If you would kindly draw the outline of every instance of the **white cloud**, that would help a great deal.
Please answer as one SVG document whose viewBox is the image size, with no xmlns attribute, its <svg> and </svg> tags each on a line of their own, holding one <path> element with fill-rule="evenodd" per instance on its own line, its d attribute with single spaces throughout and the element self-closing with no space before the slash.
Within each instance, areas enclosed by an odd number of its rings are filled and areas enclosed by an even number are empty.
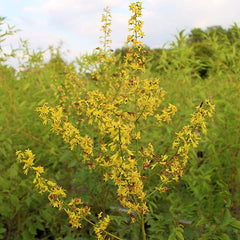
<svg viewBox="0 0 240 240">
<path fill-rule="evenodd" d="M 151 46 L 161 46 L 165 42 L 173 39 L 173 35 L 177 33 L 177 28 L 180 32 L 180 30 L 185 29 L 188 31 L 195 27 L 201 27 L 203 28 L 214 25 L 221 25 L 224 27 L 228 27 L 235 21 L 239 22 L 240 10 L 240 0 L 203 0 L 199 1 L 187 0 L 145 0 L 143 3 L 144 8 L 143 17 L 145 21 L 145 25 L 144 29 L 147 36 L 145 38 L 148 45 L 151 44 Z"/>
</svg>

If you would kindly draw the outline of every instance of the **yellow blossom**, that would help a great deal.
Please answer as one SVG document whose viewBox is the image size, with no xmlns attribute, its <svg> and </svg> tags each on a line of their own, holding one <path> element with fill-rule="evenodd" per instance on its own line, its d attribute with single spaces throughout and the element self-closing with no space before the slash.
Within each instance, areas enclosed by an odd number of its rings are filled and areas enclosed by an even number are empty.
<svg viewBox="0 0 240 240">
<path fill-rule="evenodd" d="M 96 235 L 98 240 L 103 240 L 105 239 L 104 234 L 105 236 L 104 232 L 107 228 L 110 222 L 110 218 L 108 214 L 107 216 L 103 218 L 103 219 L 99 221 L 97 225 L 94 226 L 94 231 Z"/>
</svg>

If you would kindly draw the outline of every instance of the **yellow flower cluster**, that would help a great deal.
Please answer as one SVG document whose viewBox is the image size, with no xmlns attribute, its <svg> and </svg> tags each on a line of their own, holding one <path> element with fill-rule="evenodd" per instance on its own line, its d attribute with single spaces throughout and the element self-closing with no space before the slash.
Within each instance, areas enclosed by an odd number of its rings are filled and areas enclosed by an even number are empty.
<svg viewBox="0 0 240 240">
<path fill-rule="evenodd" d="M 144 71 L 145 69 L 145 59 L 144 55 L 145 51 L 144 48 L 144 44 L 138 39 L 144 37 L 144 34 L 142 30 L 143 22 L 144 21 L 140 20 L 142 16 L 142 2 L 138 1 L 129 5 L 129 9 L 132 13 L 132 15 L 128 22 L 130 34 L 128 35 L 126 43 L 129 47 L 129 50 L 126 57 L 125 66 L 134 70 L 140 70 Z"/>
<path fill-rule="evenodd" d="M 125 89 L 124 85 L 116 95 L 106 97 L 100 90 L 89 91 L 86 96 L 75 104 L 76 111 L 81 119 L 91 125 L 97 127 L 99 135 L 101 136 L 100 149 L 96 149 L 99 153 L 94 153 L 95 159 L 95 164 L 104 168 L 105 173 L 104 177 L 105 181 L 112 180 L 118 188 L 117 193 L 120 203 L 125 207 L 129 209 L 129 213 L 133 211 L 144 213 L 148 210 L 144 201 L 145 194 L 143 190 L 143 185 L 141 173 L 142 169 L 139 169 L 139 161 L 138 156 L 140 149 L 135 147 L 135 143 L 141 140 L 141 133 L 138 129 L 141 122 L 154 114 L 159 107 L 166 93 L 159 87 L 157 79 L 153 80 L 149 80 L 135 79 L 134 84 L 130 82 Z M 172 104 L 166 111 L 170 114 L 175 111 Z"/>
<path fill-rule="evenodd" d="M 161 123 L 163 122 L 167 122 L 168 125 L 169 123 L 172 119 L 171 120 L 171 115 L 173 115 L 174 116 L 177 111 L 177 107 L 171 104 L 169 104 L 168 108 L 164 108 L 162 111 L 162 112 L 161 116 L 160 114 L 156 114 L 155 116 L 159 125 L 163 124 Z"/>
<path fill-rule="evenodd" d="M 63 114 L 63 107 L 59 106 L 55 107 L 57 108 L 50 107 L 46 104 L 45 104 L 41 107 L 39 107 L 35 110 L 39 112 L 44 124 L 48 123 L 46 122 L 51 122 L 52 130 L 58 135 L 62 135 L 63 139 L 65 142 L 70 144 L 70 149 L 72 150 L 78 145 L 82 148 L 83 152 L 83 157 L 84 161 L 86 161 L 90 160 L 91 156 L 93 156 L 93 143 L 92 139 L 87 136 L 83 137 L 80 134 L 79 130 L 70 123 L 67 116 Z"/>
<path fill-rule="evenodd" d="M 59 210 L 63 210 L 68 214 L 69 218 L 69 222 L 73 227 L 78 228 L 82 227 L 80 222 L 84 219 L 86 221 L 86 217 L 91 214 L 89 207 L 85 206 L 81 208 L 77 207 L 79 205 L 83 205 L 83 204 L 80 198 L 76 198 L 71 200 L 71 202 L 67 204 L 64 199 L 66 196 L 65 190 L 64 190 L 59 186 L 55 183 L 51 181 L 46 179 L 42 176 L 44 172 L 44 168 L 39 166 L 35 167 L 34 164 L 34 160 L 35 156 L 31 150 L 25 150 L 25 152 L 17 151 L 16 153 L 17 157 L 17 161 L 24 164 L 23 168 L 25 174 L 28 174 L 29 170 L 33 170 L 35 174 L 35 179 L 34 177 L 33 182 L 40 193 L 48 193 L 48 198 L 52 206 L 58 208 Z"/>
<path fill-rule="evenodd" d="M 101 21 L 103 24 L 101 28 L 102 33 L 103 31 L 103 36 L 100 36 L 100 42 L 103 46 L 103 52 L 106 53 L 111 47 L 112 40 L 110 39 L 110 35 L 112 31 L 111 28 L 111 24 L 112 20 L 111 13 L 109 7 L 107 7 L 103 10 L 104 12 L 104 14 L 102 14 L 102 19 Z"/>
<path fill-rule="evenodd" d="M 64 209 L 67 214 L 69 218 L 69 223 L 73 226 L 71 227 L 77 228 L 81 228 L 81 221 L 84 220 L 86 221 L 87 219 L 86 217 L 90 215 L 91 215 L 90 210 L 88 206 L 82 207 L 78 207 L 80 204 L 80 206 L 84 204 L 83 203 L 80 198 L 74 198 L 76 199 L 72 199 L 70 203 L 68 203 L 67 208 Z"/>
<path fill-rule="evenodd" d="M 181 174 L 182 176 L 183 167 L 185 167 L 186 163 L 187 163 L 189 150 L 191 146 L 195 148 L 198 144 L 198 142 L 200 138 L 200 132 L 201 130 L 204 134 L 206 131 L 206 120 L 204 120 L 208 117 L 212 117 L 212 114 L 214 110 L 214 105 L 212 105 L 209 101 L 205 101 L 200 104 L 200 105 L 196 107 L 196 111 L 192 114 L 191 123 L 192 124 L 184 126 L 180 132 L 176 133 L 177 137 L 173 143 L 173 148 L 177 149 L 177 156 L 183 159 L 182 162 L 182 167 L 180 176 Z M 206 106 L 206 109 L 204 109 L 204 106 Z"/>
<path fill-rule="evenodd" d="M 98 240 L 102 240 L 106 239 L 105 236 L 107 234 L 106 232 L 104 236 L 104 232 L 107 228 L 110 222 L 110 218 L 108 214 L 107 216 L 100 220 L 94 227 L 94 231 L 96 235 Z"/>
<path fill-rule="evenodd" d="M 99 86 L 103 87 L 107 87 L 112 84 L 112 82 L 115 77 L 114 75 L 110 76 L 107 75 L 107 73 L 110 69 L 114 71 L 115 67 L 116 58 L 111 54 L 113 50 L 111 49 L 111 45 L 112 41 L 110 37 L 111 37 L 111 31 L 112 33 L 111 26 L 112 20 L 111 13 L 109 7 L 106 7 L 103 11 L 102 18 L 101 22 L 102 22 L 101 30 L 104 36 L 100 36 L 100 45 L 102 46 L 97 48 L 98 52 L 97 54 L 96 63 L 99 67 L 91 74 L 93 79 L 97 81 Z"/>
<path fill-rule="evenodd" d="M 63 189 L 51 181 L 47 180 L 42 177 L 42 175 L 44 171 L 43 167 L 35 167 L 34 164 L 34 160 L 35 156 L 32 152 L 31 150 L 25 150 L 25 152 L 17 151 L 16 153 L 18 162 L 24 163 L 23 169 L 25 174 L 28 174 L 29 170 L 33 170 L 35 173 L 35 177 L 33 181 L 33 182 L 41 194 L 42 193 L 47 192 L 49 193 L 48 197 L 51 203 L 54 207 L 59 207 L 57 208 L 62 209 L 63 205 L 63 201 L 60 199 L 66 197 L 66 195 Z"/>
<path fill-rule="evenodd" d="M 89 92 L 88 97 L 78 102 L 77 109 L 82 113 L 81 117 L 88 119 L 88 124 L 98 126 L 99 135 L 102 136 L 101 145 L 95 161 L 96 164 L 104 168 L 105 174 L 104 181 L 113 180 L 118 188 L 118 197 L 121 203 L 124 207 L 128 208 L 130 213 L 132 210 L 140 212 L 147 210 L 145 204 L 140 204 L 132 200 L 133 196 L 137 199 L 144 199 L 143 186 L 141 176 L 138 170 L 137 162 L 132 149 L 134 139 L 140 138 L 140 132 L 135 133 L 136 121 L 140 119 L 146 118 L 147 114 L 151 114 L 152 108 L 149 107 L 149 112 L 147 111 L 143 114 L 137 115 L 133 112 L 123 111 L 122 109 L 126 104 L 122 98 L 116 99 L 117 101 L 109 102 L 103 94 L 97 90 Z M 104 142 L 106 138 L 109 142 Z"/>
<path fill-rule="evenodd" d="M 172 156 L 164 155 L 158 156 L 154 151 L 153 144 L 149 143 L 147 148 L 142 148 L 141 152 L 141 156 L 144 166 L 145 171 L 149 168 L 156 171 L 154 172 L 160 176 L 160 183 L 153 192 L 151 192 L 145 197 L 147 198 L 157 191 L 164 192 L 168 189 L 166 185 L 172 181 L 178 181 L 182 175 L 188 161 L 190 147 L 196 148 L 198 144 L 200 139 L 200 132 L 206 132 L 206 118 L 211 117 L 214 110 L 214 106 L 208 101 L 203 102 L 196 107 L 196 111 L 192 114 L 192 117 L 189 125 L 184 126 L 181 131 L 176 133 L 176 138 L 173 142 L 172 147 L 175 152 Z M 163 109 L 162 114 L 156 114 L 155 116 L 159 125 L 164 121 L 168 123 L 171 119 L 170 115 L 174 115 L 176 111 L 176 107 L 170 104 L 167 108 Z M 206 106 L 206 108 L 203 107 Z"/>
<path fill-rule="evenodd" d="M 166 188 L 162 187 L 172 180 L 177 181 L 182 176 L 188 160 L 189 151 L 191 147 L 196 148 L 199 142 L 200 138 L 200 130 L 204 133 L 206 132 L 206 118 L 211 117 L 214 110 L 214 106 L 208 101 L 203 102 L 196 107 L 196 111 L 192 114 L 192 117 L 189 125 L 184 126 L 181 131 L 177 132 L 176 135 L 177 136 L 172 145 L 173 149 L 176 149 L 176 152 L 166 164 L 169 167 L 163 171 L 161 176 L 160 176 L 162 184 L 160 186 L 159 190 L 161 191 Z M 165 155 L 164 159 L 166 162 L 167 158 Z M 206 106 L 206 109 L 203 107 Z"/>
</svg>

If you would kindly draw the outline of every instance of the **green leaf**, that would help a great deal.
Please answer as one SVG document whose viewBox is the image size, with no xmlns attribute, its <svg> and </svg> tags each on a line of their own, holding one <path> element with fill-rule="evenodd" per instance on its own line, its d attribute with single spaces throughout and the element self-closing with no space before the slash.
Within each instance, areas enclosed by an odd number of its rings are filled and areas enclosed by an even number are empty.
<svg viewBox="0 0 240 240">
<path fill-rule="evenodd" d="M 0 207 L 0 215 L 7 217 L 9 217 L 12 213 L 12 208 L 11 204 L 3 203 L 5 204 L 1 204 Z"/>
<path fill-rule="evenodd" d="M 17 206 L 19 201 L 18 197 L 15 195 L 11 195 L 10 198 L 11 203 L 15 206 Z"/>
<path fill-rule="evenodd" d="M 36 230 L 37 232 L 36 225 L 34 223 L 30 225 L 29 230 L 29 231 L 32 235 L 36 235 Z"/>
<path fill-rule="evenodd" d="M 23 239 L 26 240 L 32 240 L 33 238 L 33 236 L 31 235 L 29 231 L 24 231 L 23 234 Z"/>
<path fill-rule="evenodd" d="M 52 215 L 50 213 L 48 209 L 45 209 L 40 211 L 40 216 L 47 221 L 48 219 L 52 219 Z"/>
<path fill-rule="evenodd" d="M 8 190 L 10 187 L 10 183 L 8 179 L 0 177 L 0 185 L 2 190 Z"/>
<path fill-rule="evenodd" d="M 226 225 L 230 224 L 231 220 L 232 216 L 231 218 L 231 214 L 229 210 L 230 209 L 225 209 L 222 220 L 221 224 L 222 226 L 226 226 Z"/>
<path fill-rule="evenodd" d="M 198 223 L 195 225 L 198 226 L 205 224 L 209 222 L 210 221 L 202 216 Z"/>
<path fill-rule="evenodd" d="M 71 159 L 72 155 L 73 154 L 69 151 L 65 151 L 62 155 L 61 153 L 61 156 L 59 160 L 61 162 L 69 161 Z"/>
<path fill-rule="evenodd" d="M 44 231 L 44 229 L 45 229 L 43 224 L 41 222 L 37 222 L 36 224 L 36 228 L 40 230 Z"/>
<path fill-rule="evenodd" d="M 8 169 L 8 172 L 7 176 L 8 174 L 10 178 L 15 178 L 13 177 L 17 176 L 18 172 L 18 165 L 19 164 L 15 163 Z"/>
<path fill-rule="evenodd" d="M 2 147 L 0 150 L 0 153 L 5 157 L 7 157 L 7 153 L 5 149 L 5 148 Z"/>
<path fill-rule="evenodd" d="M 6 228 L 0 228 L 0 233 L 2 233 L 6 232 Z"/>
<path fill-rule="evenodd" d="M 0 141 L 4 141 L 6 138 L 7 137 L 3 134 L 1 134 L 0 137 Z M 1 130 L 1 129 L 0 128 L 0 130 Z"/>
<path fill-rule="evenodd" d="M 220 235 L 219 238 L 221 240 L 230 240 L 229 236 L 226 234 L 224 233 Z"/>
<path fill-rule="evenodd" d="M 179 232 L 176 232 L 176 235 L 177 239 L 182 240 L 184 240 L 184 237 L 181 232 L 177 231 Z"/>
<path fill-rule="evenodd" d="M 231 221 L 231 226 L 236 229 L 240 230 L 240 220 L 239 222 L 236 218 L 232 218 Z"/>
<path fill-rule="evenodd" d="M 175 233 L 171 233 L 169 237 L 168 236 L 168 240 L 175 240 Z"/>
</svg>

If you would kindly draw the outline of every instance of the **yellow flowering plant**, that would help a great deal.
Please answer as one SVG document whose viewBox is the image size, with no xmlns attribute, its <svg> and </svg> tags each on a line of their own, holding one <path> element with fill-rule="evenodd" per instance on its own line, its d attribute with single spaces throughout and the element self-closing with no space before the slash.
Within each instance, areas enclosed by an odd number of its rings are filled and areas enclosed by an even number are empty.
<svg viewBox="0 0 240 240">
<path fill-rule="evenodd" d="M 196 148 L 200 139 L 200 132 L 206 132 L 206 119 L 212 116 L 214 106 L 208 101 L 201 102 L 191 117 L 190 123 L 177 132 L 172 144 L 171 153 L 160 153 L 156 151 L 154 143 L 144 139 L 144 130 L 150 125 L 159 130 L 163 124 L 169 124 L 177 111 L 177 107 L 172 104 L 165 105 L 164 100 L 166 93 L 159 85 L 159 79 L 144 79 L 141 75 L 145 69 L 145 54 L 144 45 L 141 40 L 144 35 L 142 28 L 143 24 L 142 18 L 142 3 L 138 1 L 129 5 L 132 15 L 129 21 L 129 33 L 127 40 L 128 51 L 123 65 L 117 68 L 114 64 L 115 59 L 111 54 L 110 47 L 111 17 L 110 10 L 106 8 L 102 20 L 104 24 L 102 28 L 104 35 L 101 39 L 102 49 L 99 49 L 98 62 L 98 67 L 92 76 L 96 81 L 89 82 L 79 78 L 71 68 L 65 68 L 65 78 L 61 85 L 54 85 L 59 102 L 59 106 L 50 106 L 46 103 L 37 109 L 44 124 L 50 124 L 53 132 L 61 136 L 64 142 L 69 145 L 70 151 L 77 151 L 81 164 L 88 166 L 89 172 L 98 171 L 104 182 L 113 186 L 113 197 L 119 204 L 119 209 L 127 212 L 132 223 L 140 226 L 142 239 L 148 239 L 145 227 L 146 217 L 150 210 L 148 205 L 149 201 L 154 194 L 167 192 L 170 182 L 178 181 L 183 174 L 188 161 L 190 147 Z M 33 182 L 40 193 L 47 193 L 52 206 L 66 212 L 69 218 L 69 223 L 75 228 L 81 228 L 83 220 L 93 226 L 97 239 L 120 239 L 124 237 L 107 230 L 111 223 L 111 210 L 98 213 L 98 218 L 92 216 L 90 206 L 79 197 L 67 200 L 67 192 L 61 187 L 43 177 L 44 169 L 40 166 L 35 166 L 34 155 L 29 149 L 25 151 L 17 151 L 17 160 L 24 164 L 23 169 L 26 175 L 31 170 L 35 175 Z M 146 184 L 154 179 L 154 186 Z M 179 232 L 181 236 L 182 228 L 179 224 Z"/>
</svg>

